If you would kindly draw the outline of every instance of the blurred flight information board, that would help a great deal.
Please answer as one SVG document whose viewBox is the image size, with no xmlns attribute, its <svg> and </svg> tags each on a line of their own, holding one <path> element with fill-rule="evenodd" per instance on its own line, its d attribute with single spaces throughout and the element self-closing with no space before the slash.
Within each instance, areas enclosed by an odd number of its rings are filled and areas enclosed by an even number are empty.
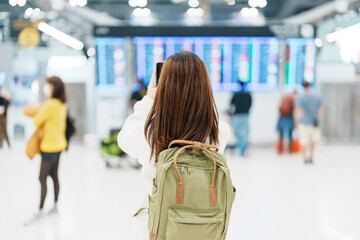
<svg viewBox="0 0 360 240">
<path fill-rule="evenodd" d="M 286 40 L 286 70 L 285 89 L 289 90 L 293 90 L 305 80 L 306 81 L 312 83 L 315 81 L 315 74 L 316 52 L 316 47 L 314 39 L 299 39 L 291 38 Z"/>
<path fill-rule="evenodd" d="M 133 42 L 136 46 L 136 53 L 137 77 L 145 82 L 146 86 L 149 82 L 153 71 L 157 62 L 162 62 L 175 53 L 182 51 L 191 51 L 198 55 L 204 62 L 207 68 L 213 89 L 221 91 L 238 91 L 240 88 L 238 81 L 243 81 L 248 83 L 247 88 L 252 91 L 269 91 L 276 90 L 278 86 L 278 55 L 280 43 L 279 39 L 274 37 L 134 37 Z"/>
<path fill-rule="evenodd" d="M 98 80 L 97 85 L 100 86 L 111 86 L 126 87 L 126 65 L 125 42 L 125 38 L 95 38 L 95 43 L 97 50 Z"/>
</svg>

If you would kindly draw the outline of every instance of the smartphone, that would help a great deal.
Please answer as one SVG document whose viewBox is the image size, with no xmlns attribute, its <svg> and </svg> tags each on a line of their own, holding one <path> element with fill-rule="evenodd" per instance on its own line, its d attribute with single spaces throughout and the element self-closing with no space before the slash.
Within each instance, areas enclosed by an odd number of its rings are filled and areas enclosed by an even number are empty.
<svg viewBox="0 0 360 240">
<path fill-rule="evenodd" d="M 156 86 L 158 82 L 160 77 L 162 67 L 164 63 L 162 62 L 158 62 L 156 65 L 156 84 L 155 82 Z"/>
</svg>

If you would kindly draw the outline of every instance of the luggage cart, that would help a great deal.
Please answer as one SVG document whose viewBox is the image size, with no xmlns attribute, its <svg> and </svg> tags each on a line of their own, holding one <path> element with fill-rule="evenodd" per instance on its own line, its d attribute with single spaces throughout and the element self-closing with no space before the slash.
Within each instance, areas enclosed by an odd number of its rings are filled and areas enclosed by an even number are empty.
<svg viewBox="0 0 360 240">
<path fill-rule="evenodd" d="M 113 129 L 109 132 L 111 133 L 101 141 L 101 156 L 105 163 L 107 168 L 119 168 L 127 166 L 129 166 L 136 169 L 140 168 L 141 165 L 138 164 L 137 160 L 131 158 L 118 146 L 117 139 L 118 133 L 119 133 L 121 129 Z"/>
</svg>

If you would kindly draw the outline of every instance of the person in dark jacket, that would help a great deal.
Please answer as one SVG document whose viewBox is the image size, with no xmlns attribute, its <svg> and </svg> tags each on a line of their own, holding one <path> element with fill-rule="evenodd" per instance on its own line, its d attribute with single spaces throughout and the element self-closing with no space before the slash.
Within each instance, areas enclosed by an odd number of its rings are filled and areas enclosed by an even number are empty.
<svg viewBox="0 0 360 240">
<path fill-rule="evenodd" d="M 7 111 L 10 104 L 10 99 L 5 96 L 6 95 L 1 93 L 3 92 L 0 86 L 0 149 L 2 149 L 3 141 L 5 139 L 10 149 L 10 143 L 7 131 Z"/>
<path fill-rule="evenodd" d="M 241 156 L 245 156 L 248 145 L 249 127 L 249 113 L 252 103 L 252 98 L 250 93 L 246 91 L 244 82 L 240 82 L 241 88 L 241 92 L 235 92 L 231 100 L 231 106 L 232 124 L 234 133 L 237 140 L 237 147 L 239 148 Z"/>
<path fill-rule="evenodd" d="M 145 86 L 143 81 L 138 79 L 137 80 L 133 86 L 133 91 L 130 97 L 128 105 L 129 113 L 131 113 L 133 112 L 135 103 L 141 100 L 146 94 L 147 89 Z"/>
</svg>

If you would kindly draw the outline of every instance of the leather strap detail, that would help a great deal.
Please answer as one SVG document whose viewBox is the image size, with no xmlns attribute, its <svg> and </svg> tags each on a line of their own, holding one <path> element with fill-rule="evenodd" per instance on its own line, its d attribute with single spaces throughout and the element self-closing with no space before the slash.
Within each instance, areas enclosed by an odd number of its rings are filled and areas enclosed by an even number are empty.
<svg viewBox="0 0 360 240">
<path fill-rule="evenodd" d="M 177 188 L 176 203 L 178 204 L 182 204 L 184 200 L 184 186 L 183 182 L 178 182 Z"/>
<path fill-rule="evenodd" d="M 157 238 L 158 237 L 154 234 L 152 234 L 150 240 L 156 240 Z"/>
<path fill-rule="evenodd" d="M 179 171 L 177 165 L 177 160 L 180 153 L 186 149 L 191 148 L 193 148 L 205 151 L 212 158 L 214 166 L 214 169 L 212 179 L 210 186 L 209 195 L 210 193 L 210 206 L 216 206 L 217 204 L 217 195 L 215 183 L 216 170 L 217 166 L 216 165 L 216 161 L 210 151 L 205 148 L 206 147 L 210 146 L 211 148 L 214 147 L 218 150 L 217 146 L 213 146 L 197 142 L 186 141 L 182 140 L 177 140 L 170 143 L 169 147 L 174 144 L 188 144 L 177 151 L 174 157 L 173 163 L 175 171 L 179 179 L 178 185 L 177 186 L 176 199 L 176 203 L 178 204 L 182 204 L 184 200 L 184 185 Z"/>
<path fill-rule="evenodd" d="M 215 185 L 210 185 L 210 206 L 216 206 L 217 204 L 217 193 Z"/>
<path fill-rule="evenodd" d="M 184 145 L 192 145 L 194 149 L 207 148 L 216 149 L 214 150 L 219 151 L 219 148 L 217 146 L 213 145 L 205 144 L 200 142 L 184 140 L 175 140 L 171 142 L 168 147 L 169 148 L 173 145 L 177 144 Z"/>
</svg>

